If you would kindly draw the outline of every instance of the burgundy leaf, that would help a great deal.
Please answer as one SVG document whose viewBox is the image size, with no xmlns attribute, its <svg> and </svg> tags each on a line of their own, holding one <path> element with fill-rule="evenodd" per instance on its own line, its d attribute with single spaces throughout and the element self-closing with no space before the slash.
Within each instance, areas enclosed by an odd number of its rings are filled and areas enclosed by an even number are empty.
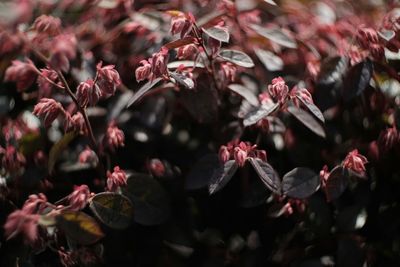
<svg viewBox="0 0 400 267">
<path fill-rule="evenodd" d="M 226 162 L 221 166 L 215 170 L 210 181 L 209 186 L 209 194 L 213 194 L 225 187 L 226 185 L 234 175 L 238 168 L 238 166 L 235 160 L 230 160 Z"/>
<path fill-rule="evenodd" d="M 351 68 L 348 72 L 345 79 L 344 84 L 344 88 L 343 94 L 346 101 L 350 100 L 357 96 L 361 95 L 368 86 L 373 73 L 373 63 L 369 60 L 361 62 Z"/>
<path fill-rule="evenodd" d="M 179 47 L 194 43 L 195 42 L 195 38 L 190 36 L 187 36 L 181 39 L 175 40 L 164 45 L 166 48 L 171 49 L 179 48 Z"/>
<path fill-rule="evenodd" d="M 253 111 L 246 115 L 244 121 L 243 120 L 243 125 L 246 127 L 252 125 L 256 123 L 260 120 L 266 117 L 273 112 L 279 107 L 279 103 L 275 103 L 271 105 L 262 105 L 257 109 Z"/>
<path fill-rule="evenodd" d="M 295 40 L 282 31 L 281 29 L 277 27 L 271 28 L 265 28 L 261 26 L 253 24 L 251 27 L 252 29 L 262 36 L 282 46 L 295 49 L 297 48 L 297 44 Z"/>
<path fill-rule="evenodd" d="M 296 97 L 307 107 L 309 111 L 315 115 L 321 122 L 325 122 L 324 116 L 323 115 L 319 108 L 314 104 L 306 101 L 303 98 L 299 96 Z"/>
<path fill-rule="evenodd" d="M 194 81 L 190 78 L 186 76 L 183 74 L 176 72 L 170 72 L 169 75 L 174 79 L 177 84 L 181 85 L 186 88 L 189 89 L 193 89 L 195 86 Z"/>
<path fill-rule="evenodd" d="M 232 84 L 228 85 L 228 87 L 230 90 L 238 94 L 248 101 L 248 102 L 254 106 L 258 106 L 259 104 L 258 98 L 256 97 L 252 91 L 240 84 Z"/>
<path fill-rule="evenodd" d="M 336 166 L 330 173 L 326 182 L 325 186 L 325 190 L 328 201 L 331 201 L 336 199 L 344 192 L 348 185 L 348 181 L 349 179 L 347 170 L 341 166 Z"/>
<path fill-rule="evenodd" d="M 272 71 L 278 71 L 282 70 L 284 66 L 284 62 L 283 61 L 280 57 L 269 51 L 268 51 L 261 49 L 255 49 L 254 51 L 257 56 L 267 70 Z"/>
<path fill-rule="evenodd" d="M 246 54 L 243 52 L 235 50 L 230 50 L 224 49 L 219 52 L 219 56 L 224 59 L 239 66 L 247 68 L 251 68 L 254 67 L 254 63 L 250 57 Z"/>
<path fill-rule="evenodd" d="M 227 29 L 220 27 L 213 27 L 206 29 L 202 28 L 203 32 L 204 32 L 209 36 L 219 41 L 227 43 L 229 42 L 229 33 L 227 30 Z"/>
<path fill-rule="evenodd" d="M 156 78 L 156 79 L 149 81 L 142 86 L 132 97 L 128 102 L 127 107 L 129 107 L 133 104 L 138 100 L 146 93 L 152 88 L 160 81 L 163 79 L 161 78 Z"/>
<path fill-rule="evenodd" d="M 281 193 L 281 183 L 280 179 L 278 175 L 271 165 L 264 161 L 258 158 L 250 158 L 248 159 L 258 175 L 263 182 L 267 187 L 269 189 L 273 192 L 279 194 Z"/>
<path fill-rule="evenodd" d="M 307 112 L 294 106 L 288 106 L 288 111 L 297 119 L 312 131 L 316 134 L 324 138 L 326 137 L 325 131 L 318 121 L 315 120 L 314 117 Z"/>
<path fill-rule="evenodd" d="M 291 198 L 304 199 L 310 196 L 319 189 L 320 181 L 320 176 L 310 169 L 302 167 L 299 167 L 292 170 L 285 175 L 282 180 L 282 188 L 283 194 Z"/>
<path fill-rule="evenodd" d="M 219 159 L 217 154 L 210 154 L 203 157 L 198 161 L 194 165 L 188 174 L 185 180 L 185 188 L 189 190 L 193 190 L 200 189 L 207 186 L 211 177 L 212 177 L 214 170 L 219 167 L 220 163 Z"/>
</svg>

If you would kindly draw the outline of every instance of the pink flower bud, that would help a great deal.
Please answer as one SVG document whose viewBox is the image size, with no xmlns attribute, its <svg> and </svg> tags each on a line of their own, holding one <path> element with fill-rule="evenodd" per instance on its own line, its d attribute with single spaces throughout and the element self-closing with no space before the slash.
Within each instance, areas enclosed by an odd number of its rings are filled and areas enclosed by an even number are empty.
<svg viewBox="0 0 400 267">
<path fill-rule="evenodd" d="M 178 48 L 177 53 L 177 57 L 180 59 L 188 59 L 193 58 L 191 57 L 195 55 L 198 53 L 198 49 L 196 45 L 192 44 L 187 45 L 183 46 L 182 46 Z"/>
<path fill-rule="evenodd" d="M 164 47 L 162 47 L 160 52 L 153 54 L 153 55 L 151 59 L 151 70 L 153 74 L 157 77 L 159 77 L 165 74 L 167 74 L 168 70 L 167 69 L 168 53 L 168 49 Z"/>
<path fill-rule="evenodd" d="M 84 107 L 88 105 L 93 106 L 98 102 L 101 96 L 101 91 L 98 85 L 94 83 L 94 81 L 90 79 L 89 79 L 85 82 L 81 82 L 77 88 L 76 97 L 79 103 L 82 107 Z"/>
<path fill-rule="evenodd" d="M 234 158 L 237 164 L 241 167 L 243 167 L 244 166 L 247 159 L 247 151 L 244 150 L 239 147 L 235 147 L 234 152 Z"/>
<path fill-rule="evenodd" d="M 182 14 L 182 15 L 172 18 L 171 23 L 171 30 L 170 30 L 173 35 L 178 34 L 180 34 L 180 38 L 184 38 L 192 29 L 194 20 L 193 16 L 191 14 L 185 15 Z"/>
<path fill-rule="evenodd" d="M 12 81 L 17 83 L 17 89 L 18 91 L 22 91 L 28 88 L 32 85 L 35 80 L 37 75 L 32 61 L 28 60 L 28 62 L 23 62 L 18 60 L 14 60 L 13 62 L 12 60 L 12 65 L 7 68 L 5 74 L 4 80 L 7 81 Z"/>
<path fill-rule="evenodd" d="M 52 92 L 51 92 L 54 86 L 54 85 L 49 82 L 48 80 L 52 81 L 55 83 L 57 83 L 58 76 L 56 72 L 54 70 L 48 69 L 41 69 L 41 75 L 38 76 L 37 82 L 39 90 L 39 98 L 48 97 L 50 97 Z"/>
<path fill-rule="evenodd" d="M 38 226 L 39 215 L 33 214 L 28 214 L 22 210 L 16 210 L 9 215 L 4 226 L 4 234 L 7 239 L 10 239 L 21 233 L 23 235 L 25 243 L 30 244 L 34 243 L 37 239 L 38 235 L 38 230 L 37 226 Z"/>
<path fill-rule="evenodd" d="M 99 62 L 97 66 L 98 84 L 104 96 L 105 95 L 114 95 L 115 92 L 117 87 L 121 84 L 121 81 L 119 73 L 115 69 L 114 65 L 109 65 L 102 67 L 102 62 Z"/>
<path fill-rule="evenodd" d="M 400 137 L 395 127 L 393 127 L 385 130 L 380 133 L 377 144 L 381 152 L 385 153 L 391 150 L 395 145 L 399 143 L 400 140 L 399 139 Z"/>
<path fill-rule="evenodd" d="M 71 117 L 67 112 L 66 115 L 64 126 L 64 131 L 66 132 L 70 131 L 74 131 L 86 134 L 87 131 L 85 122 L 83 116 L 79 111 Z"/>
<path fill-rule="evenodd" d="M 358 30 L 357 37 L 360 42 L 364 47 L 368 47 L 368 44 L 371 43 L 379 43 L 379 38 L 378 34 L 375 29 L 371 28 L 361 28 Z"/>
<path fill-rule="evenodd" d="M 368 161 L 363 155 L 359 154 L 357 149 L 353 150 L 354 151 L 349 152 L 343 162 L 343 167 L 351 170 L 357 173 L 362 174 L 366 171 L 365 167 L 364 165 L 369 162 Z"/>
<path fill-rule="evenodd" d="M 47 98 L 42 98 L 39 102 L 39 103 L 35 105 L 33 112 L 33 114 L 43 119 L 45 127 L 49 127 L 54 120 L 61 114 L 65 113 L 65 112 L 61 104 L 53 99 Z"/>
<path fill-rule="evenodd" d="M 229 62 L 225 62 L 221 64 L 221 72 L 223 79 L 226 83 L 231 82 L 233 82 L 235 79 L 236 74 L 237 70 L 236 66 Z"/>
<path fill-rule="evenodd" d="M 36 18 L 35 23 L 34 21 L 33 27 L 36 31 L 41 32 L 47 33 L 51 35 L 53 35 L 57 34 L 60 30 L 61 24 L 61 19 L 50 16 L 44 15 L 39 16 L 41 17 Z"/>
<path fill-rule="evenodd" d="M 307 89 L 303 88 L 294 87 L 291 91 L 290 94 L 290 96 L 294 104 L 298 107 L 300 107 L 301 103 L 298 97 L 307 103 L 313 103 L 313 101 L 312 97 L 310 93 Z"/>
<path fill-rule="evenodd" d="M 158 159 L 152 159 L 149 164 L 149 168 L 152 174 L 157 177 L 161 177 L 165 175 L 166 170 L 164 165 L 163 162 Z"/>
<path fill-rule="evenodd" d="M 289 202 L 285 204 L 283 208 L 283 213 L 287 216 L 291 215 L 292 213 L 293 215 L 293 209 L 290 203 L 291 202 Z"/>
<path fill-rule="evenodd" d="M 325 164 L 319 174 L 321 181 L 323 186 L 325 186 L 327 180 L 328 180 L 330 173 L 328 169 L 328 166 L 326 165 Z"/>
<path fill-rule="evenodd" d="M 384 47 L 382 45 L 378 44 L 370 44 L 369 50 L 373 58 L 378 59 L 376 60 L 381 60 L 384 56 Z"/>
<path fill-rule="evenodd" d="M 282 77 L 277 77 L 272 80 L 272 84 L 268 85 L 268 91 L 271 96 L 274 100 L 274 101 L 279 103 L 282 104 L 285 102 L 289 91 L 288 87 L 285 83 L 285 82 Z"/>
<path fill-rule="evenodd" d="M 139 67 L 138 67 L 135 72 L 136 80 L 139 82 L 148 79 L 151 74 L 151 65 L 147 60 L 143 60 L 139 62 L 143 65 Z"/>
<path fill-rule="evenodd" d="M 81 185 L 79 186 L 74 186 L 74 190 L 68 197 L 70 208 L 77 211 L 82 209 L 86 206 L 91 195 L 90 191 L 87 185 Z"/>
<path fill-rule="evenodd" d="M 115 166 L 113 171 L 112 173 L 109 171 L 107 171 L 107 178 L 108 176 L 107 183 L 107 189 L 114 192 L 115 191 L 121 186 L 125 186 L 127 183 L 127 178 L 126 173 L 122 170 L 121 170 L 119 166 Z"/>
<path fill-rule="evenodd" d="M 267 154 L 265 150 L 256 150 L 255 153 L 256 157 L 262 160 L 263 161 L 267 161 Z"/>
<path fill-rule="evenodd" d="M 124 145 L 125 137 L 123 131 L 121 130 L 116 126 L 115 127 L 115 123 L 110 123 L 110 125 L 108 126 L 106 134 L 104 138 L 104 141 L 107 147 L 111 149 L 111 151 L 116 151 L 114 150 L 118 147 L 123 147 Z"/>
<path fill-rule="evenodd" d="M 260 94 L 259 93 L 258 98 L 259 100 L 262 105 L 269 105 L 273 104 L 273 100 L 272 100 L 270 95 L 266 92 L 264 92 Z"/>
<path fill-rule="evenodd" d="M 230 158 L 230 153 L 227 147 L 225 146 L 221 146 L 219 150 L 219 158 L 222 163 L 223 163 L 227 162 Z"/>
<path fill-rule="evenodd" d="M 97 165 L 98 159 L 98 158 L 96 154 L 93 150 L 88 147 L 86 147 L 79 155 L 79 162 L 82 163 L 89 163 L 93 165 Z"/>
<path fill-rule="evenodd" d="M 264 132 L 269 132 L 269 120 L 267 119 L 263 119 L 259 120 L 256 124 L 256 126 L 262 130 Z"/>
</svg>

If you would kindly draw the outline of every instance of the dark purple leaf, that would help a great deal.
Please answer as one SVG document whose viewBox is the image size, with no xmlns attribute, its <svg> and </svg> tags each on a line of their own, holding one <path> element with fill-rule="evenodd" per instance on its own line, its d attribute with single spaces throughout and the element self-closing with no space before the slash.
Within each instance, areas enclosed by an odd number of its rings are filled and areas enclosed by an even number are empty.
<svg viewBox="0 0 400 267">
<path fill-rule="evenodd" d="M 343 95 L 345 100 L 348 101 L 352 99 L 357 96 L 361 95 L 368 86 L 373 73 L 373 63 L 369 60 L 361 62 L 351 68 L 347 73 L 346 77 L 344 81 Z"/>
<path fill-rule="evenodd" d="M 258 98 L 256 97 L 252 91 L 240 84 L 232 84 L 228 85 L 228 87 L 230 90 L 238 94 L 248 101 L 250 104 L 254 106 L 258 106 L 259 104 Z"/>
<path fill-rule="evenodd" d="M 312 131 L 316 134 L 324 138 L 326 136 L 325 132 L 323 128 L 317 120 L 311 115 L 307 112 L 294 106 L 288 106 L 288 111 L 297 119 Z"/>
<path fill-rule="evenodd" d="M 183 74 L 176 72 L 170 72 L 169 75 L 174 79 L 177 84 L 181 85 L 186 88 L 189 89 L 193 89 L 195 86 L 194 81 L 190 78 L 186 76 Z"/>
<path fill-rule="evenodd" d="M 318 190 L 320 183 L 320 176 L 310 169 L 302 167 L 299 167 L 292 170 L 285 175 L 282 180 L 282 190 L 283 194 L 287 196 L 292 198 L 303 199 L 308 197 Z"/>
<path fill-rule="evenodd" d="M 175 40 L 164 45 L 165 47 L 169 49 L 173 49 L 178 48 L 185 45 L 191 44 L 195 42 L 195 38 L 193 37 L 188 36 L 181 39 Z"/>
<path fill-rule="evenodd" d="M 246 115 L 244 119 L 243 124 L 246 127 L 252 125 L 256 123 L 260 120 L 266 117 L 276 110 L 279 106 L 279 104 L 277 103 L 275 103 L 271 105 L 262 105 L 258 108 L 256 110 L 252 111 Z"/>
<path fill-rule="evenodd" d="M 285 33 L 279 28 L 278 27 L 270 28 L 265 28 L 261 26 L 253 24 L 251 27 L 252 29 L 262 36 L 282 46 L 295 49 L 297 48 L 297 44 L 295 40 L 291 37 Z"/>
<path fill-rule="evenodd" d="M 149 81 L 142 86 L 132 97 L 128 102 L 127 107 L 131 106 L 133 104 L 138 100 L 146 93 L 152 88 L 160 81 L 163 79 L 161 78 L 156 78 L 156 79 Z"/>
<path fill-rule="evenodd" d="M 272 52 L 261 49 L 254 49 L 255 53 L 267 70 L 272 71 L 279 71 L 283 69 L 284 63 L 282 59 L 278 56 L 273 53 Z"/>
<path fill-rule="evenodd" d="M 219 41 L 227 43 L 229 42 L 229 33 L 227 30 L 227 29 L 219 27 L 213 27 L 206 29 L 202 28 L 203 32 L 204 32 L 209 36 Z"/>
<path fill-rule="evenodd" d="M 283 215 L 284 215 L 285 211 L 285 204 L 287 203 L 281 202 L 277 203 L 275 203 L 268 208 L 267 212 L 267 216 L 271 218 L 277 218 Z"/>
<path fill-rule="evenodd" d="M 336 56 L 338 57 L 328 58 L 323 61 L 321 65 L 321 69 L 318 78 L 318 84 L 322 85 L 324 86 L 333 84 L 337 82 L 342 79 L 347 69 L 348 63 L 348 59 L 345 57 Z"/>
<path fill-rule="evenodd" d="M 260 178 L 267 187 L 269 189 L 273 192 L 279 194 L 281 193 L 281 183 L 280 179 L 278 175 L 271 165 L 270 165 L 266 162 L 260 159 L 256 158 L 250 158 L 248 159 Z"/>
<path fill-rule="evenodd" d="M 124 229 L 128 227 L 133 219 L 133 206 L 130 200 L 126 197 L 120 194 L 115 193 L 111 192 L 104 192 L 96 195 L 91 199 L 89 207 L 100 221 L 106 225 L 112 228 L 117 229 Z"/>
<path fill-rule="evenodd" d="M 247 68 L 251 68 L 254 67 L 254 63 L 250 57 L 246 54 L 243 52 L 235 50 L 230 50 L 224 49 L 219 52 L 219 56 L 224 59 L 239 66 Z"/>
<path fill-rule="evenodd" d="M 198 161 L 195 164 L 187 176 L 185 182 L 185 188 L 189 190 L 195 190 L 200 189 L 207 186 L 212 176 L 215 169 L 219 167 L 220 163 L 219 158 L 217 154 L 210 154 L 203 157 Z"/>
<path fill-rule="evenodd" d="M 341 166 L 337 166 L 331 171 L 329 176 L 326 182 L 325 189 L 328 201 L 331 201 L 337 199 L 346 189 L 348 185 L 349 179 L 347 170 Z"/>
<path fill-rule="evenodd" d="M 246 208 L 250 208 L 258 206 L 264 204 L 268 198 L 271 194 L 270 190 L 265 186 L 261 180 L 262 179 L 254 179 L 246 189 L 243 193 L 242 198 L 240 202 L 240 206 Z"/>
<path fill-rule="evenodd" d="M 222 189 L 229 182 L 232 177 L 236 172 L 238 168 L 238 166 L 235 160 L 230 160 L 226 162 L 224 162 L 226 163 L 215 170 L 209 184 L 209 194 L 213 194 Z"/>
<path fill-rule="evenodd" d="M 314 104 L 306 101 L 302 98 L 299 96 L 296 97 L 307 107 L 309 111 L 315 115 L 321 122 L 325 122 L 324 116 L 323 115 L 319 108 Z"/>
</svg>

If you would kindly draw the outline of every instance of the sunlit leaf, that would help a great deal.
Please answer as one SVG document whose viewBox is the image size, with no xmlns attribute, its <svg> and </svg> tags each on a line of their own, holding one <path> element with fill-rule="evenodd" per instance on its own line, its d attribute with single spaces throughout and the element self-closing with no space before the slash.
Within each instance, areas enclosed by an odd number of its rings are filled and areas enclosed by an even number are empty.
<svg viewBox="0 0 400 267">
<path fill-rule="evenodd" d="M 170 72 L 169 74 L 175 81 L 177 83 L 188 89 L 193 89 L 195 86 L 194 81 L 190 78 L 183 74 L 176 72 Z"/>
<path fill-rule="evenodd" d="M 67 237 L 82 245 L 88 245 L 92 244 L 96 242 L 104 236 L 103 232 L 98 224 L 95 219 L 84 213 L 79 211 L 74 211 L 64 210 L 56 219 L 58 227 L 67 235 Z"/>
<path fill-rule="evenodd" d="M 308 197 L 318 190 L 320 183 L 320 176 L 310 169 L 302 167 L 298 167 L 285 174 L 282 180 L 282 188 L 283 194 L 289 197 L 294 198 L 303 199 Z"/>
<path fill-rule="evenodd" d="M 219 41 L 227 43 L 229 42 L 229 33 L 226 28 L 218 27 L 215 26 L 207 29 L 203 28 L 201 29 L 209 36 Z"/>
<path fill-rule="evenodd" d="M 133 206 L 130 200 L 124 196 L 116 193 L 110 192 L 104 192 L 96 195 L 91 199 L 89 207 L 100 221 L 112 228 L 119 229 L 123 229 L 129 226 L 133 218 Z"/>
<path fill-rule="evenodd" d="M 227 185 L 226 184 L 231 180 L 231 179 L 235 173 L 238 168 L 238 166 L 235 160 L 229 160 L 215 170 L 209 184 L 209 194 L 213 194 L 217 192 Z"/>
<path fill-rule="evenodd" d="M 69 144 L 78 134 L 77 132 L 68 132 L 56 143 L 53 145 L 50 151 L 49 155 L 48 168 L 48 172 L 51 173 L 53 172 L 55 165 L 59 157 L 63 151 L 67 148 Z"/>
<path fill-rule="evenodd" d="M 268 51 L 261 49 L 254 49 L 255 53 L 267 70 L 272 71 L 278 71 L 282 70 L 284 66 L 284 62 L 283 61 L 280 57 L 269 51 Z"/>
<path fill-rule="evenodd" d="M 250 26 L 252 29 L 262 36 L 282 46 L 295 49 L 297 48 L 297 44 L 295 40 L 291 37 L 285 33 L 279 28 L 278 27 L 270 28 L 265 28 L 261 26 L 254 24 Z"/>
<path fill-rule="evenodd" d="M 254 63 L 250 57 L 246 54 L 243 52 L 235 50 L 230 50 L 224 49 L 219 52 L 219 56 L 224 59 L 239 66 L 245 67 L 246 68 L 250 68 L 254 67 Z"/>
</svg>

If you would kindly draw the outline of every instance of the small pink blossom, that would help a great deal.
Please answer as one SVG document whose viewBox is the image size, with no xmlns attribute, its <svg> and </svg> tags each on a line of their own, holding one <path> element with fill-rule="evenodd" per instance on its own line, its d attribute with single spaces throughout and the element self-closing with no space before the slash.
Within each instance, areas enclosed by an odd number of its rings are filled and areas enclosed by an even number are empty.
<svg viewBox="0 0 400 267">
<path fill-rule="evenodd" d="M 49 82 L 48 80 L 49 80 L 57 84 L 58 75 L 57 74 L 54 70 L 48 69 L 41 69 L 41 75 L 38 76 L 37 82 L 39 90 L 39 98 L 47 97 L 51 97 L 51 92 L 54 86 L 54 85 Z"/>
<path fill-rule="evenodd" d="M 93 150 L 88 147 L 86 147 L 79 155 L 79 162 L 82 163 L 89 163 L 95 165 L 97 164 L 98 160 L 98 158 L 96 154 Z"/>
<path fill-rule="evenodd" d="M 4 225 L 4 230 L 5 230 L 4 234 L 8 240 L 21 233 L 23 235 L 25 243 L 30 244 L 34 243 L 38 237 L 38 230 L 37 226 L 38 226 L 39 215 L 33 214 L 29 214 L 22 210 L 16 210 L 9 215 L 5 224 Z"/>
<path fill-rule="evenodd" d="M 47 98 L 44 98 L 40 99 L 39 103 L 35 105 L 33 112 L 33 114 L 43 119 L 45 127 L 49 127 L 54 120 L 61 114 L 64 114 L 65 112 L 61 104 L 53 99 Z"/>
<path fill-rule="evenodd" d="M 189 13 L 190 14 L 185 15 L 183 13 L 179 15 L 172 18 L 171 23 L 171 30 L 170 30 L 173 35 L 178 34 L 180 34 L 180 38 L 184 38 L 192 29 L 194 21 L 195 21 L 193 15 Z"/>
<path fill-rule="evenodd" d="M 329 177 L 330 173 L 328 169 L 328 166 L 326 165 L 325 164 L 319 174 L 322 185 L 325 186 L 326 183 Z"/>
<path fill-rule="evenodd" d="M 41 32 L 47 33 L 51 35 L 53 35 L 57 34 L 60 30 L 61 24 L 61 20 L 58 18 L 50 16 L 44 15 L 42 15 L 37 18 L 36 19 L 33 25 L 33 27 L 36 31 Z"/>
<path fill-rule="evenodd" d="M 111 149 L 111 151 L 115 151 L 116 148 L 125 146 L 124 145 L 125 137 L 123 131 L 118 128 L 115 124 L 113 121 L 108 127 L 106 133 L 105 138 L 104 136 L 104 141 L 107 147 Z"/>
<path fill-rule="evenodd" d="M 119 186 L 125 186 L 127 183 L 127 178 L 126 173 L 122 170 L 121 170 L 119 166 L 115 166 L 113 171 L 112 173 L 109 171 L 107 171 L 107 188 L 108 190 L 113 192 L 117 190 Z"/>
<path fill-rule="evenodd" d="M 160 51 L 161 52 L 155 53 L 153 54 L 151 60 L 151 70 L 153 74 L 157 77 L 159 77 L 168 73 L 167 67 L 168 55 L 168 49 L 164 47 L 162 47 Z"/>
<path fill-rule="evenodd" d="M 19 170 L 22 167 L 26 164 L 26 160 L 23 154 L 20 153 L 14 146 L 10 145 L 9 145 L 5 147 L 7 148 L 2 148 L 0 145 L 0 152 L 2 168 L 3 166 L 8 172 L 12 173 Z"/>
<path fill-rule="evenodd" d="M 361 28 L 358 30 L 357 37 L 360 42 L 365 48 L 369 46 L 370 43 L 379 43 L 379 38 L 378 34 L 375 29 L 371 28 Z"/>
<path fill-rule="evenodd" d="M 151 74 L 151 63 L 150 63 L 146 60 L 141 60 L 140 63 L 143 66 L 140 66 L 136 69 L 135 74 L 137 82 L 139 82 L 145 80 L 149 78 Z"/>
<path fill-rule="evenodd" d="M 310 93 L 307 89 L 303 88 L 294 87 L 291 91 L 290 93 L 290 97 L 295 105 L 300 108 L 301 102 L 298 98 L 299 98 L 305 102 L 308 103 L 313 103 L 312 95 Z"/>
<path fill-rule="evenodd" d="M 235 147 L 234 152 L 234 158 L 237 164 L 241 167 L 243 167 L 244 166 L 247 159 L 247 151 L 242 149 L 241 147 Z"/>
<path fill-rule="evenodd" d="M 177 57 L 180 59 L 189 59 L 196 55 L 198 52 L 198 47 L 194 44 L 190 44 L 188 45 L 182 46 L 178 48 L 177 53 Z"/>
<path fill-rule="evenodd" d="M 152 174 L 157 177 L 161 177 L 165 175 L 166 170 L 164 165 L 162 161 L 158 159 L 151 159 L 149 163 L 149 168 Z"/>
<path fill-rule="evenodd" d="M 269 93 L 265 92 L 264 92 L 258 95 L 259 102 L 260 100 L 261 105 L 268 105 L 268 106 L 273 104 L 273 101 Z"/>
<path fill-rule="evenodd" d="M 277 77 L 272 80 L 272 84 L 268 85 L 268 91 L 271 96 L 275 102 L 282 104 L 285 102 L 289 91 L 288 87 L 282 77 Z"/>
<path fill-rule="evenodd" d="M 359 154 L 357 149 L 353 150 L 354 151 L 349 152 L 343 162 L 343 167 L 351 170 L 362 175 L 366 170 L 364 165 L 369 162 L 368 161 L 364 155 Z"/>
<path fill-rule="evenodd" d="M 70 208 L 77 211 L 82 209 L 86 206 L 91 195 L 89 187 L 86 185 L 81 185 L 79 186 L 74 186 L 74 190 L 68 197 Z"/>
<path fill-rule="evenodd" d="M 66 116 L 64 124 L 64 131 L 66 132 L 70 131 L 74 131 L 86 134 L 87 130 L 86 126 L 85 121 L 82 114 L 79 111 L 72 116 L 71 117 L 69 113 L 66 113 Z"/>
<path fill-rule="evenodd" d="M 119 74 L 115 68 L 115 66 L 113 65 L 102 66 L 102 62 L 101 62 L 97 64 L 97 70 L 98 80 L 97 82 L 104 96 L 105 95 L 114 95 L 116 89 L 121 83 L 120 75 Z"/>
<path fill-rule="evenodd" d="M 88 106 L 86 105 L 92 106 L 96 105 L 100 98 L 102 93 L 98 85 L 94 83 L 93 79 L 89 79 L 85 82 L 81 82 L 77 88 L 76 95 L 76 97 L 80 105 L 83 107 Z"/>
<path fill-rule="evenodd" d="M 228 161 L 230 159 L 231 155 L 231 154 L 228 148 L 227 147 L 227 146 L 222 145 L 219 150 L 219 158 L 222 163 L 224 163 Z"/>
<path fill-rule="evenodd" d="M 221 71 L 220 71 L 222 75 L 223 79 L 226 83 L 231 82 L 233 82 L 235 79 L 237 70 L 236 66 L 229 62 L 225 62 L 221 64 Z"/>
<path fill-rule="evenodd" d="M 21 92 L 30 87 L 34 82 L 37 76 L 37 73 L 35 72 L 35 68 L 32 61 L 28 59 L 27 62 L 24 62 L 17 60 L 12 61 L 12 65 L 7 68 L 5 74 L 4 80 L 7 81 L 12 81 L 17 83 L 17 90 Z"/>
</svg>

